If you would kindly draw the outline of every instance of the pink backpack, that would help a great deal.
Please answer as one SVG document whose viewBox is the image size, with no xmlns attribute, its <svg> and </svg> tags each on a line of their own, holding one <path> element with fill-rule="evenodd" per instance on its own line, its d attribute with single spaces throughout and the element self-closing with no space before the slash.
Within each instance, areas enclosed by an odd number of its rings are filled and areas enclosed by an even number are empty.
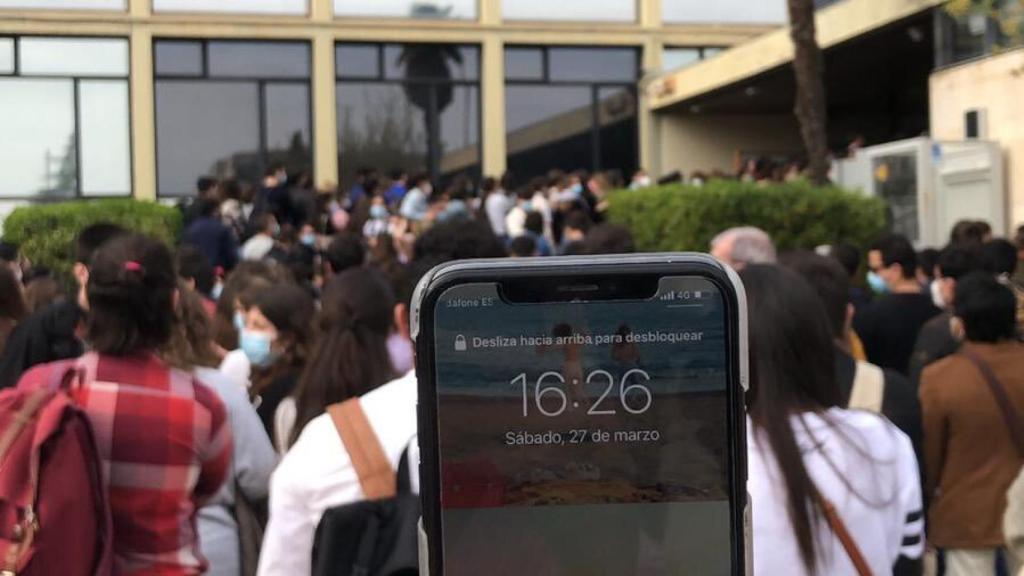
<svg viewBox="0 0 1024 576">
<path fill-rule="evenodd" d="M 75 380 L 75 365 L 73 361 L 38 368 L 27 374 L 18 388 L 0 391 L 0 576 L 28 576 L 60 574 L 64 576 L 107 576 L 113 567 L 111 517 L 96 445 L 87 415 L 77 407 L 67 393 L 68 386 Z M 39 380 L 43 374 L 49 374 L 50 383 Z"/>
</svg>

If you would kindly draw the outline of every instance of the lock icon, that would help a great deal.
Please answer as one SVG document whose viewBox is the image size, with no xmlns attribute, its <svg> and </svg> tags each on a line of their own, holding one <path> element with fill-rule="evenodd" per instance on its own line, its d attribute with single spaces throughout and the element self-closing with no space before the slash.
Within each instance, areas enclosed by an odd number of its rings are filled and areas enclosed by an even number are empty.
<svg viewBox="0 0 1024 576">
<path fill-rule="evenodd" d="M 462 352 L 467 351 L 467 342 L 465 336 L 461 335 L 457 335 L 455 339 L 454 347 L 455 351 Z"/>
</svg>

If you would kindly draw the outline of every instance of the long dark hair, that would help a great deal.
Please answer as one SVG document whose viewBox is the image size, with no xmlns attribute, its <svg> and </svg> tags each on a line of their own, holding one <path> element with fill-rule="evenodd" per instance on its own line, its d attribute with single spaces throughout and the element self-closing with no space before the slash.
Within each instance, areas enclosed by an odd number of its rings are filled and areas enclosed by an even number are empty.
<svg viewBox="0 0 1024 576">
<path fill-rule="evenodd" d="M 313 340 L 312 327 L 315 314 L 315 303 L 312 296 L 304 289 L 292 284 L 282 284 L 268 287 L 259 292 L 251 302 L 251 307 L 256 308 L 273 324 L 278 333 L 278 343 L 284 348 L 282 353 L 267 369 L 253 367 L 252 387 L 251 394 L 258 395 L 268 386 L 280 377 L 301 371 L 309 354 Z"/>
<path fill-rule="evenodd" d="M 143 235 L 132 234 L 119 236 L 103 245 L 94 255 L 91 263 L 87 291 L 89 310 L 87 326 L 87 340 L 98 353 L 121 356 L 156 351 L 166 343 L 170 336 L 174 318 L 173 301 L 176 284 L 174 261 L 167 247 L 161 242 Z"/>
<path fill-rule="evenodd" d="M 842 401 L 835 377 L 835 351 L 828 318 L 818 296 L 797 273 L 776 266 L 749 265 L 740 273 L 748 296 L 750 336 L 750 389 L 747 396 L 748 410 L 755 429 L 755 439 L 765 437 L 784 480 L 788 503 L 788 513 L 807 573 L 815 573 L 816 557 L 816 533 L 821 517 L 816 488 L 805 465 L 790 417 L 808 412 L 823 413 L 826 409 L 842 405 Z"/>
<path fill-rule="evenodd" d="M 393 323 L 395 296 L 387 281 L 377 271 L 365 269 L 350 269 L 331 279 L 325 288 L 322 297 L 322 309 L 318 323 L 320 337 L 306 366 L 294 396 L 296 404 L 296 420 L 289 439 L 289 446 L 295 443 L 304 426 L 321 414 L 329 405 L 362 395 L 385 383 L 395 375 L 388 353 L 387 339 Z"/>
</svg>

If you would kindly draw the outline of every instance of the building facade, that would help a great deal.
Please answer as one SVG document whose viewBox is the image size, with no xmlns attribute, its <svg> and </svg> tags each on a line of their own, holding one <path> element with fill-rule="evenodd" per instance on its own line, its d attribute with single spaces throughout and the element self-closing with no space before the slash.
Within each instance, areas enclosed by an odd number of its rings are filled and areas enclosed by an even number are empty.
<svg viewBox="0 0 1024 576">
<path fill-rule="evenodd" d="M 657 151 L 645 84 L 671 67 L 685 67 L 777 27 L 786 21 L 785 0 L 729 0 L 561 0 L 555 3 L 533 0 L 0 0 L 0 203 L 103 196 L 169 199 L 193 193 L 197 177 L 207 175 L 256 183 L 268 167 L 279 164 L 316 185 L 348 184 L 362 166 L 410 173 L 425 171 L 441 182 L 460 176 L 498 175 L 508 169 L 525 178 L 554 168 L 628 171 L 651 164 Z"/>
</svg>

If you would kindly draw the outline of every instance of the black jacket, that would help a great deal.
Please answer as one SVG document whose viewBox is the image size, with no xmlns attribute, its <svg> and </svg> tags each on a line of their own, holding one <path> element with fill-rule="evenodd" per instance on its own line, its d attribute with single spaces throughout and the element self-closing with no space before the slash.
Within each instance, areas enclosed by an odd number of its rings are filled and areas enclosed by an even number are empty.
<svg viewBox="0 0 1024 576">
<path fill-rule="evenodd" d="M 951 315 L 948 311 L 930 320 L 922 326 L 918 336 L 910 359 L 909 372 L 910 379 L 916 391 L 919 387 L 922 372 L 929 365 L 957 352 L 961 344 L 953 337 L 950 327 Z"/>
<path fill-rule="evenodd" d="M 905 377 L 892 369 L 883 369 L 884 377 L 884 387 L 882 403 L 882 414 L 910 438 L 919 462 L 921 464 L 922 420 L 920 402 L 917 391 Z M 856 368 L 855 360 L 845 352 L 837 348 L 836 353 L 836 376 L 844 406 L 848 404 L 852 391 Z"/>
<path fill-rule="evenodd" d="M 22 374 L 37 365 L 81 356 L 84 352 L 84 345 L 75 332 L 85 314 L 74 300 L 69 299 L 56 302 L 38 311 L 19 324 L 9 338 L 0 361 L 0 389 L 16 385 Z"/>
</svg>

